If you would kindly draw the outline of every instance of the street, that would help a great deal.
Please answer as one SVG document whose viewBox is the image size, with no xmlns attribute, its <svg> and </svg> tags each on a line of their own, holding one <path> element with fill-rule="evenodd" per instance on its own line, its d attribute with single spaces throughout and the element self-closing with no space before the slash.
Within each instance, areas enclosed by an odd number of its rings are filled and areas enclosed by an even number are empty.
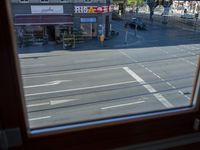
<svg viewBox="0 0 200 150">
<path fill-rule="evenodd" d="M 47 52 L 32 54 L 19 54 L 27 108 L 30 127 L 31 129 L 57 125 L 74 123 L 79 122 L 119 116 L 157 111 L 187 106 L 191 104 L 190 98 L 197 65 L 197 60 L 200 50 L 199 45 L 200 36 L 198 33 L 175 28 L 157 25 L 148 25 L 148 31 L 137 31 L 137 37 L 134 37 L 134 30 L 128 29 L 129 39 L 125 46 L 123 42 L 125 30 L 122 22 L 113 22 L 113 29 L 120 31 L 122 44 L 119 44 L 120 39 L 113 39 L 106 41 L 104 47 L 92 45 L 95 48 L 82 49 L 77 47 L 74 51 L 62 50 L 51 52 Z M 116 42 L 116 44 L 112 40 Z"/>
</svg>

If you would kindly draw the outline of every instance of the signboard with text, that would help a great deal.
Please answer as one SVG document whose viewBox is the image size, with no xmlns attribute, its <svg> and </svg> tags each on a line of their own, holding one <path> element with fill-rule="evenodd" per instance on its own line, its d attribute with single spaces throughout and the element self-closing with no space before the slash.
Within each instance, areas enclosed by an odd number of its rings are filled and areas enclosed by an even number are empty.
<svg viewBox="0 0 200 150">
<path fill-rule="evenodd" d="M 80 22 L 83 23 L 95 23 L 96 22 L 96 18 L 80 18 Z"/>
<path fill-rule="evenodd" d="M 56 5 L 58 6 L 52 5 L 33 5 L 35 6 L 31 6 L 31 13 L 34 14 L 62 14 L 64 13 L 63 8 L 63 6 L 61 5 Z"/>
<path fill-rule="evenodd" d="M 111 6 L 75 6 L 74 8 L 74 12 L 77 13 L 91 13 L 89 14 L 96 13 L 105 13 L 112 12 L 112 10 L 113 10 Z"/>
</svg>

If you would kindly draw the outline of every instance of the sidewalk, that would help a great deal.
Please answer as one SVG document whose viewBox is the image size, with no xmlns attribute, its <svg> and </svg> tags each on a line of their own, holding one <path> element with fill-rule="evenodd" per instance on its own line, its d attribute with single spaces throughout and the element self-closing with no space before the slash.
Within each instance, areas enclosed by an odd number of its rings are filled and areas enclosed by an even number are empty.
<svg viewBox="0 0 200 150">
<path fill-rule="evenodd" d="M 63 45 L 62 44 L 50 43 L 46 45 L 28 46 L 29 47 L 18 48 L 19 57 L 22 58 L 39 57 L 43 57 L 51 55 L 62 55 L 63 52 L 83 51 L 86 50 L 103 50 L 110 49 L 125 48 L 133 46 L 139 41 L 140 41 L 140 38 L 138 36 L 136 37 L 133 31 L 128 33 L 127 43 L 125 43 L 125 34 L 126 30 L 125 30 L 122 22 L 118 22 L 118 26 L 113 29 L 116 29 L 114 30 L 119 32 L 119 35 L 115 35 L 110 39 L 106 39 L 103 44 L 103 46 L 97 38 L 95 38 L 88 40 L 83 43 L 79 43 L 75 44 L 75 48 L 73 48 L 63 49 Z"/>
<path fill-rule="evenodd" d="M 143 19 L 145 23 L 150 25 L 153 24 L 159 25 L 162 26 L 172 27 L 184 30 L 191 31 L 200 32 L 200 21 L 198 18 L 197 23 L 196 25 L 196 20 L 194 19 L 184 19 L 178 16 L 168 16 L 167 19 L 167 24 L 163 24 L 162 21 L 163 23 L 163 16 L 156 14 L 153 15 L 153 23 L 150 22 L 149 18 L 149 14 L 147 13 L 139 13 L 138 16 L 139 18 Z M 131 20 L 131 18 L 137 17 L 133 14 L 128 13 L 128 14 L 125 15 L 123 19 L 127 20 Z"/>
</svg>

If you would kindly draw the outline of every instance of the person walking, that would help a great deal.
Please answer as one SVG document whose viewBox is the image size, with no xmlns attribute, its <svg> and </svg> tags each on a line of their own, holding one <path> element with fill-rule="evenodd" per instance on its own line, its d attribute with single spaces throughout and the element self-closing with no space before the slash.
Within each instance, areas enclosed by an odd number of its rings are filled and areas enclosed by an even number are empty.
<svg viewBox="0 0 200 150">
<path fill-rule="evenodd" d="M 105 39 L 103 34 L 101 34 L 100 37 L 100 41 L 102 46 L 103 46 L 104 40 Z"/>
</svg>

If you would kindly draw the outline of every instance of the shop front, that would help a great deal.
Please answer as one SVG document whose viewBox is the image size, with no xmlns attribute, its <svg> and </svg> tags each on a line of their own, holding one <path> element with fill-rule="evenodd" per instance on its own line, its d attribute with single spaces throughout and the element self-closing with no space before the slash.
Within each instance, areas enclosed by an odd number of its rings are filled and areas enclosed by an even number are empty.
<svg viewBox="0 0 200 150">
<path fill-rule="evenodd" d="M 15 18 L 14 23 L 15 21 L 16 32 L 18 36 L 22 35 L 23 33 L 23 39 L 25 43 L 29 44 L 46 43 L 50 41 L 57 42 L 61 41 L 62 36 L 63 32 L 67 32 L 70 33 L 73 27 L 73 25 L 72 16 L 66 15 L 16 15 Z"/>
<path fill-rule="evenodd" d="M 92 37 L 96 37 L 97 35 L 97 23 L 96 19 L 97 21 L 96 17 L 92 17 L 94 18 L 80 18 L 80 28 L 84 35 Z"/>
<path fill-rule="evenodd" d="M 111 6 L 74 6 L 74 24 L 75 28 L 80 28 L 81 32 L 85 35 L 91 37 L 95 37 L 99 36 L 103 34 L 104 36 L 109 37 L 110 33 L 111 21 L 111 13 L 112 11 Z"/>
<path fill-rule="evenodd" d="M 22 41 L 24 45 L 29 44 L 44 44 L 50 42 L 61 42 L 63 33 L 65 32 L 70 33 L 73 27 L 73 19 L 72 15 L 64 14 L 63 6 L 61 5 L 55 5 L 57 6 L 49 5 L 32 5 L 34 6 L 30 6 L 31 10 L 31 14 L 16 14 L 14 18 L 14 21 L 16 33 L 19 40 L 18 41 L 22 43 Z"/>
</svg>

